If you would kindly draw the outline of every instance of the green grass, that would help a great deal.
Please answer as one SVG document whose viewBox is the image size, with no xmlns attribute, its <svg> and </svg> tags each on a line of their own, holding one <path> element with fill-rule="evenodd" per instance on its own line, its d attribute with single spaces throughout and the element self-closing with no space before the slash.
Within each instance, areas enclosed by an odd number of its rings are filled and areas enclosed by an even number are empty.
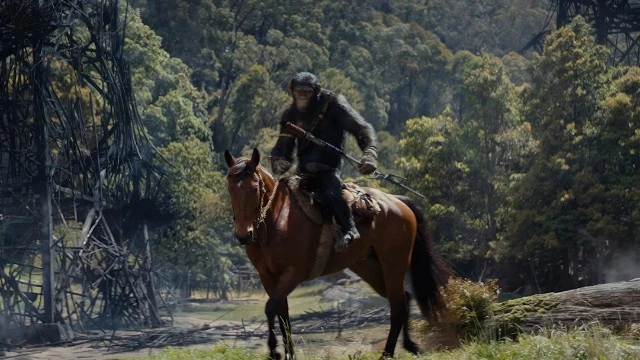
<svg viewBox="0 0 640 360">
<path fill-rule="evenodd" d="M 395 359 L 404 360 L 414 359 L 427 360 L 565 360 L 569 359 L 582 360 L 600 359 L 605 360 L 628 360 L 640 358 L 640 342 L 636 340 L 625 340 L 612 334 L 606 328 L 596 327 L 588 329 L 578 329 L 567 332 L 547 330 L 540 335 L 522 335 L 519 341 L 495 342 L 484 343 L 472 342 L 452 351 L 435 352 L 417 357 L 404 353 L 397 354 Z M 219 344 L 209 349 L 191 349 L 169 348 L 149 358 L 157 360 L 204 359 L 212 359 L 251 360 L 255 359 L 266 358 L 266 354 L 224 344 Z M 299 345 L 298 350 L 300 360 L 336 360 L 340 359 L 357 360 L 377 360 L 380 356 L 380 352 L 357 352 L 341 354 L 318 355 L 308 354 Z"/>
<path fill-rule="evenodd" d="M 633 341 L 626 341 L 621 338 L 614 336 L 605 328 L 593 328 L 586 330 L 574 330 L 569 332 L 548 330 L 539 335 L 522 335 L 518 341 L 479 343 L 470 343 L 457 350 L 445 353 L 435 354 L 424 357 L 425 360 L 463 360 L 470 359 L 505 360 L 556 360 L 573 359 L 577 360 L 606 359 L 617 360 L 640 359 L 640 344 L 637 340 Z"/>
</svg>

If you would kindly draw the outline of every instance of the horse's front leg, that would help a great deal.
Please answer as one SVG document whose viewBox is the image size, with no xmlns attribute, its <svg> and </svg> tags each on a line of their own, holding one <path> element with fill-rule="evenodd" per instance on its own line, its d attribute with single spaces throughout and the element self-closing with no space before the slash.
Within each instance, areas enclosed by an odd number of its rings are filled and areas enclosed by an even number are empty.
<svg viewBox="0 0 640 360">
<path fill-rule="evenodd" d="M 267 318 L 268 328 L 268 336 L 269 358 L 271 360 L 277 360 L 281 359 L 280 354 L 276 351 L 277 345 L 277 339 L 275 331 L 275 318 L 277 314 L 278 306 L 277 301 L 270 297 L 266 304 L 265 310 L 265 314 Z"/>
<path fill-rule="evenodd" d="M 285 350 L 285 358 L 290 359 L 294 359 L 293 340 L 292 342 L 291 324 L 289 314 L 287 296 L 281 303 L 277 313 L 278 318 L 283 339 L 283 343 Z"/>
<path fill-rule="evenodd" d="M 273 297 L 268 300 L 266 305 L 265 312 L 267 317 L 269 332 L 268 338 L 269 354 L 269 359 L 280 359 L 280 354 L 276 351 L 277 345 L 277 339 L 275 331 L 275 318 L 277 315 L 283 339 L 283 343 L 285 351 L 285 359 L 293 359 L 295 358 L 294 354 L 293 343 L 291 335 L 291 325 L 288 308 L 288 301 L 286 296 L 283 298 L 277 298 Z"/>
<path fill-rule="evenodd" d="M 281 274 L 269 288 L 265 287 L 269 295 L 269 299 L 266 304 L 265 313 L 267 317 L 269 332 L 268 344 L 269 348 L 270 359 L 280 359 L 280 355 L 276 352 L 277 340 L 275 332 L 275 318 L 277 315 L 283 337 L 283 341 L 285 349 L 285 355 L 287 359 L 294 359 L 295 357 L 291 335 L 291 325 L 289 315 L 287 297 L 304 278 L 299 275 L 299 272 L 292 270 Z"/>
</svg>

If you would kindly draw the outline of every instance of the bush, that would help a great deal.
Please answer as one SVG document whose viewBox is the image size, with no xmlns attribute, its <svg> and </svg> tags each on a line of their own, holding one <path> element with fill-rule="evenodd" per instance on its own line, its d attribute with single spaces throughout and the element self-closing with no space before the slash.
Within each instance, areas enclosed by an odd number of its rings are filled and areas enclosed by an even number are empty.
<svg viewBox="0 0 640 360">
<path fill-rule="evenodd" d="M 458 346 L 460 340 L 467 341 L 482 337 L 486 340 L 490 338 L 485 330 L 486 325 L 493 316 L 493 307 L 497 300 L 498 290 L 497 280 L 490 280 L 486 282 L 475 282 L 470 280 L 458 278 L 451 278 L 446 288 L 443 289 L 443 297 L 448 310 L 443 314 L 440 323 L 432 324 L 423 323 L 418 325 L 426 336 L 425 340 L 429 348 L 450 348 Z"/>
</svg>

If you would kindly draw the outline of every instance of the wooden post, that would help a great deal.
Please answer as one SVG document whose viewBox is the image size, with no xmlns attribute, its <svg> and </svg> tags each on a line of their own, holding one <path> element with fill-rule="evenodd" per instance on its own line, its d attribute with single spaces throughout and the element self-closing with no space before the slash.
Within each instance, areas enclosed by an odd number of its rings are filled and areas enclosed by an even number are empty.
<svg viewBox="0 0 640 360">
<path fill-rule="evenodd" d="M 146 219 L 143 224 L 143 233 L 145 244 L 144 270 L 147 277 L 146 282 L 146 291 L 149 301 L 148 307 L 151 320 L 153 326 L 158 326 L 162 324 L 161 318 L 158 312 L 157 302 L 155 297 L 156 293 L 152 270 L 152 260 L 151 255 L 150 242 L 148 232 L 148 227 Z"/>
<path fill-rule="evenodd" d="M 36 178 L 34 182 L 34 190 L 38 198 L 39 210 L 39 229 L 41 245 L 41 251 L 43 270 L 43 301 L 44 307 L 42 321 L 48 323 L 54 323 L 54 311 L 53 290 L 54 274 L 52 260 L 52 234 L 53 230 L 52 221 L 51 196 L 51 179 L 49 175 L 50 159 L 50 152 L 48 140 L 47 122 L 45 112 L 43 92 L 46 76 L 46 69 L 43 63 L 44 59 L 42 55 L 42 39 L 36 38 L 33 45 L 33 60 L 32 77 L 35 134 L 37 170 Z"/>
</svg>

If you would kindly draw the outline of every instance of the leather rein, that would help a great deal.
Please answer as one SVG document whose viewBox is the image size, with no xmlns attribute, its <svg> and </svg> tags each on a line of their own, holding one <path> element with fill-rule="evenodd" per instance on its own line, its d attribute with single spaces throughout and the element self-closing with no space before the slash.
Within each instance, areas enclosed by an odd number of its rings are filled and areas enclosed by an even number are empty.
<svg viewBox="0 0 640 360">
<path fill-rule="evenodd" d="M 267 194 L 266 183 L 263 178 L 262 174 L 258 170 L 259 192 L 262 194 L 259 194 L 260 200 L 260 206 L 258 216 L 254 221 L 254 226 L 256 230 L 254 233 L 254 239 L 261 224 L 264 224 L 266 219 L 267 213 L 272 205 L 274 199 L 280 182 L 276 180 L 276 183 L 273 189 L 271 194 L 265 204 L 265 198 Z M 266 226 L 264 226 L 265 236 L 265 241 L 267 236 L 266 232 L 267 230 Z"/>
</svg>

